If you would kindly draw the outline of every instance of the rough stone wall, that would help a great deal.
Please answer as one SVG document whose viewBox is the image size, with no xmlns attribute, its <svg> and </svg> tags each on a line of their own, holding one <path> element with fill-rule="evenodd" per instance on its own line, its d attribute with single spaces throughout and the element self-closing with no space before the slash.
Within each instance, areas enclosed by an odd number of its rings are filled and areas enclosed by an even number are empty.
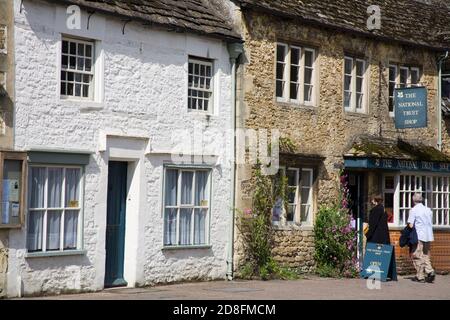
<svg viewBox="0 0 450 320">
<path fill-rule="evenodd" d="M 315 266 L 314 261 L 314 235 L 312 230 L 298 230 L 289 229 L 285 230 L 275 230 L 274 247 L 272 251 L 274 258 L 282 265 L 292 268 L 298 268 L 299 271 L 308 273 L 313 271 Z"/>
<path fill-rule="evenodd" d="M 12 122 L 14 94 L 14 55 L 13 51 L 14 43 L 12 35 L 13 23 L 12 4 L 10 0 L 0 0 L 0 150 L 8 150 L 12 149 Z M 6 275 L 8 268 L 8 239 L 9 231 L 6 229 L 0 229 L 0 298 L 6 295 Z"/>
<path fill-rule="evenodd" d="M 319 169 L 316 185 L 318 192 L 316 200 L 318 206 L 336 199 L 338 182 L 339 166 L 343 164 L 343 154 L 349 150 L 353 139 L 362 134 L 368 134 L 392 138 L 400 137 L 436 146 L 437 142 L 436 107 L 437 79 L 436 54 L 424 49 L 407 47 L 392 43 L 384 43 L 322 28 L 318 28 L 252 11 L 245 11 L 243 18 L 245 49 L 246 54 L 240 72 L 240 80 L 241 88 L 238 106 L 238 125 L 243 128 L 261 129 L 266 128 L 278 129 L 285 136 L 290 138 L 295 144 L 299 154 L 315 154 L 326 157 Z M 276 102 L 275 94 L 275 76 L 276 46 L 277 42 L 303 44 L 317 49 L 316 74 L 318 78 L 316 90 L 317 103 L 315 107 L 310 107 Z M 428 128 L 413 130 L 395 130 L 393 118 L 389 118 L 388 105 L 388 63 L 394 63 L 420 66 L 423 75 L 421 82 L 428 88 Z M 369 99 L 367 115 L 345 112 L 343 106 L 343 84 L 344 53 L 365 56 L 368 63 Z M 251 174 L 250 166 L 240 166 L 238 172 L 237 206 L 242 209 L 251 205 L 251 194 L 244 191 L 253 189 L 248 185 Z M 290 264 L 295 261 L 299 266 L 305 266 L 309 258 L 302 260 L 291 258 L 283 261 Z M 236 267 L 241 255 L 238 235 L 235 240 L 237 251 L 235 262 Z M 448 132 L 444 130 L 444 141 L 448 141 Z"/>
<path fill-rule="evenodd" d="M 51 5 L 46 2 L 24 1 L 23 12 L 19 14 L 20 1 L 16 1 L 16 64 L 17 110 L 15 119 L 16 133 L 16 149 L 88 150 L 93 153 L 85 172 L 84 221 L 83 238 L 85 255 L 60 257 L 26 258 L 26 229 L 11 231 L 8 280 L 8 295 L 15 296 L 20 292 L 19 281 L 24 295 L 69 291 L 89 291 L 102 289 L 104 281 L 107 172 L 108 155 L 99 151 L 101 131 L 114 132 L 123 137 L 147 137 L 150 141 L 150 151 L 144 155 L 140 209 L 137 213 L 139 230 L 125 237 L 136 238 L 136 261 L 126 261 L 126 265 L 136 269 L 136 286 L 192 279 L 224 279 L 226 274 L 226 249 L 230 211 L 231 170 L 227 152 L 230 148 L 226 129 L 231 127 L 231 84 L 230 65 L 226 44 L 218 40 L 148 28 L 136 23 L 128 23 L 122 35 L 123 21 L 96 14 L 91 17 L 89 30 L 85 30 L 88 16 L 84 11 L 82 17 L 82 30 L 67 30 L 65 26 L 65 8 Z M 171 162 L 170 150 L 188 137 L 199 126 L 202 130 L 203 145 L 210 153 L 218 156 L 212 168 L 212 182 L 210 236 L 211 249 L 163 250 L 162 169 L 163 162 Z M 61 33 L 97 40 L 96 50 L 102 50 L 103 71 L 101 75 L 104 89 L 104 100 L 84 102 L 60 99 L 58 90 L 59 72 L 58 59 Z M 214 112 L 211 116 L 187 111 L 187 55 L 213 58 L 216 70 Z"/>
<path fill-rule="evenodd" d="M 13 25 L 13 15 L 12 0 L 0 0 L 0 149 L 4 149 L 8 150 L 12 149 L 13 139 L 13 131 L 12 127 L 13 117 L 14 87 L 14 50 L 11 49 L 14 48 Z"/>
<path fill-rule="evenodd" d="M 6 275 L 8 267 L 8 249 L 7 236 L 9 234 L 5 231 L 0 231 L 0 298 L 4 297 L 6 294 Z"/>
</svg>

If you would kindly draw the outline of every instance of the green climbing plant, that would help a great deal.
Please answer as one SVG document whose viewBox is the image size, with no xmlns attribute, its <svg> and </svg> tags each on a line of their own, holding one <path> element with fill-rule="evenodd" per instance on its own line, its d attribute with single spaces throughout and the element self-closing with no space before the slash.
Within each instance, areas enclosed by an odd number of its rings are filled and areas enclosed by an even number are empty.
<svg viewBox="0 0 450 320">
<path fill-rule="evenodd" d="M 261 165 L 257 165 L 254 169 L 254 186 L 252 208 L 239 212 L 237 225 L 240 230 L 243 239 L 243 243 L 247 261 L 241 268 L 240 273 L 241 277 L 245 278 L 258 277 L 265 280 L 273 278 L 291 279 L 296 277 L 296 273 L 288 268 L 282 267 L 275 261 L 272 254 L 273 240 L 272 213 L 273 208 L 276 201 L 281 199 L 283 203 L 287 203 L 287 178 L 283 175 L 279 175 L 269 176 L 262 173 Z"/>
</svg>

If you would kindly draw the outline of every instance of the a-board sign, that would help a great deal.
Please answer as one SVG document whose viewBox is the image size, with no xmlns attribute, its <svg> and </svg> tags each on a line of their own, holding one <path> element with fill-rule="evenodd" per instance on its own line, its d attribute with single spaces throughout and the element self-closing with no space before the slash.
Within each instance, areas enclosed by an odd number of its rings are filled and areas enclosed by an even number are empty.
<svg viewBox="0 0 450 320">
<path fill-rule="evenodd" d="M 379 244 L 371 243 L 367 243 L 363 264 L 363 268 L 361 272 L 361 277 L 365 278 L 369 277 L 373 279 L 378 279 L 384 282 L 389 278 L 389 279 L 397 281 L 397 275 L 396 268 L 394 247 L 391 245 Z"/>
</svg>

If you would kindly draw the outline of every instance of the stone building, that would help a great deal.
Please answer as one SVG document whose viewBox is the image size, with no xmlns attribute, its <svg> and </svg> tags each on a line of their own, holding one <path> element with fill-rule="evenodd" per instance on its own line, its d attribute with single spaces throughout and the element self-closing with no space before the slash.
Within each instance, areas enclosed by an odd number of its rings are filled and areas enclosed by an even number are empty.
<svg viewBox="0 0 450 320">
<path fill-rule="evenodd" d="M 280 165 L 288 178 L 291 192 L 287 211 L 281 205 L 274 208 L 275 241 L 274 256 L 280 263 L 308 271 L 314 269 L 313 223 L 319 207 L 337 199 L 341 169 L 348 176 L 353 206 L 353 213 L 360 227 L 370 208 L 369 197 L 376 193 L 383 194 L 386 208 L 390 216 L 390 230 L 401 272 L 410 266 L 406 250 L 398 247 L 399 231 L 403 228 L 411 203 L 411 195 L 416 191 L 424 192 L 429 207 L 433 208 L 436 240 L 433 244 L 433 261 L 438 271 L 450 270 L 450 180 L 449 133 L 447 120 L 442 118 L 439 93 L 439 62 L 450 46 L 447 38 L 450 22 L 450 10 L 445 4 L 420 1 L 400 0 L 369 1 L 359 0 L 338 1 L 256 0 L 234 1 L 235 23 L 240 25 L 240 31 L 245 42 L 245 55 L 238 70 L 237 113 L 237 128 L 278 130 L 290 148 L 281 148 Z M 426 127 L 413 129 L 397 129 L 395 124 L 394 89 L 426 87 L 427 93 Z M 252 164 L 237 165 L 236 207 L 243 210 L 251 207 Z M 238 270 L 243 258 L 239 235 L 236 229 L 234 269 Z M 243 138 L 237 149 L 245 150 Z"/>
<path fill-rule="evenodd" d="M 10 151 L 13 149 L 13 123 L 14 83 L 14 41 L 13 6 L 11 0 L 0 0 L 0 181 L 5 181 L 10 173 L 10 169 L 11 157 L 18 155 Z M 6 200 L 3 195 L 3 182 L 0 186 L 0 195 L 2 195 L 2 205 L 0 209 L 0 297 L 4 296 L 6 292 L 5 288 L 6 280 L 8 253 L 8 238 L 9 230 L 18 222 L 16 217 L 10 220 L 6 215 L 3 204 Z"/>
<path fill-rule="evenodd" d="M 21 202 L 20 211 L 25 207 L 25 219 L 18 228 L 10 229 L 7 234 L 9 251 L 5 289 L 8 296 L 100 290 L 112 286 L 137 286 L 186 280 L 226 278 L 229 257 L 229 241 L 232 170 L 230 157 L 233 99 L 234 61 L 241 41 L 227 21 L 228 10 L 218 2 L 202 0 L 129 2 L 125 1 L 46 0 L 1 1 L 1 6 L 6 4 L 14 22 L 15 46 L 8 47 L 8 54 L 15 55 L 15 90 L 14 143 L 9 147 L 25 153 L 28 186 L 26 201 Z M 14 202 L 9 209 L 14 213 L 19 209 Z M 9 197 L 18 193 L 9 189 Z"/>
</svg>

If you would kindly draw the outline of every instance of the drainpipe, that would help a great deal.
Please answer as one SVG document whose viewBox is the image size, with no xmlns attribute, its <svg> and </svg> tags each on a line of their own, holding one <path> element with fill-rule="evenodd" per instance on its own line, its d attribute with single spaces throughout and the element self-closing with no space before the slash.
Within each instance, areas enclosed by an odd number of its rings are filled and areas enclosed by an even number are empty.
<svg viewBox="0 0 450 320">
<path fill-rule="evenodd" d="M 236 159 L 236 105 L 237 107 L 236 98 L 236 77 L 237 61 L 239 57 L 243 52 L 243 43 L 229 43 L 227 48 L 230 56 L 231 70 L 231 91 L 232 104 L 233 104 L 231 112 L 231 128 L 232 132 L 231 151 L 230 159 L 231 171 L 231 189 L 229 229 L 227 251 L 227 279 L 231 281 L 233 279 L 234 237 L 235 204 L 236 164 L 235 157 Z"/>
<path fill-rule="evenodd" d="M 449 56 L 449 51 L 446 51 L 446 54 L 440 58 L 438 62 L 439 64 L 439 68 L 438 89 L 438 107 L 437 111 L 438 131 L 438 137 L 437 146 L 439 151 L 442 151 L 442 62 L 448 58 Z"/>
</svg>

